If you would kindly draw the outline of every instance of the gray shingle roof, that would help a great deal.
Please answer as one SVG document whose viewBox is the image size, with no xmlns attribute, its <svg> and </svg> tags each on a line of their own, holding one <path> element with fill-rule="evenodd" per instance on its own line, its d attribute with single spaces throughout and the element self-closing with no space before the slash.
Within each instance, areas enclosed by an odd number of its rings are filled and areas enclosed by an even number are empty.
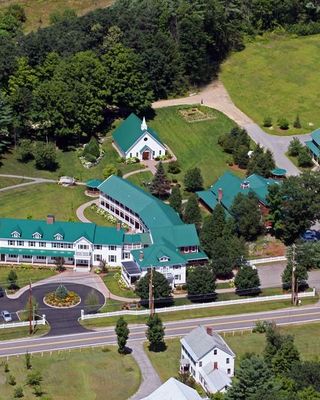
<svg viewBox="0 0 320 400">
<path fill-rule="evenodd" d="M 230 386 L 231 382 L 231 380 L 229 376 L 224 372 L 218 369 L 214 369 L 212 363 L 209 363 L 202 369 L 204 373 L 204 378 L 209 387 L 207 388 L 211 391 L 219 391 L 226 387 L 226 386 Z"/>
<path fill-rule="evenodd" d="M 210 336 L 207 332 L 206 328 L 203 326 L 199 326 L 193 330 L 180 341 L 187 349 L 192 351 L 194 357 L 196 362 L 209 352 L 215 348 L 217 348 L 225 352 L 234 358 L 235 355 L 220 335 L 214 332 Z"/>
<path fill-rule="evenodd" d="M 174 378 L 171 378 L 162 385 L 152 393 L 148 396 L 141 400 L 202 400 L 202 399 L 196 390 L 178 381 Z"/>
</svg>

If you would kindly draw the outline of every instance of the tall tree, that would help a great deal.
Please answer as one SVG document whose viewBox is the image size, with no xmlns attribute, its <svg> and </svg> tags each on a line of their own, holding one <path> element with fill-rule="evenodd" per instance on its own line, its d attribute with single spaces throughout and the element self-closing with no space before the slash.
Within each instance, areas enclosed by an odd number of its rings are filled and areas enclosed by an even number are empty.
<svg viewBox="0 0 320 400">
<path fill-rule="evenodd" d="M 197 197 L 195 194 L 191 194 L 186 204 L 184 212 L 184 221 L 188 224 L 195 224 L 199 227 L 202 219 Z"/>
<path fill-rule="evenodd" d="M 152 351 L 160 351 L 165 350 L 165 344 L 164 339 L 165 333 L 165 329 L 163 326 L 162 320 L 160 318 L 157 314 L 153 314 L 155 315 L 150 315 L 147 321 L 147 326 L 148 328 L 146 334 L 147 338 L 149 342 L 149 349 Z"/>
<path fill-rule="evenodd" d="M 254 174 L 254 173 L 265 177 L 269 177 L 271 174 L 271 170 L 275 168 L 275 164 L 274 160 L 273 155 L 269 149 L 268 149 L 264 152 L 263 148 L 258 145 L 257 146 L 252 155 L 249 161 L 247 169 L 248 175 Z"/>
<path fill-rule="evenodd" d="M 256 294 L 260 292 L 260 281 L 259 276 L 257 270 L 253 268 L 249 265 L 245 264 L 240 266 L 234 282 L 236 287 L 236 293 L 244 295 L 249 294 Z"/>
<path fill-rule="evenodd" d="M 172 291 L 171 287 L 168 282 L 164 275 L 157 271 L 153 271 L 153 291 L 155 300 L 162 300 L 166 301 L 170 300 Z M 135 292 L 142 300 L 147 300 L 149 297 L 149 295 L 150 271 L 147 274 L 140 278 L 136 285 Z"/>
<path fill-rule="evenodd" d="M 194 192 L 202 189 L 203 187 L 203 179 L 202 177 L 200 168 L 196 167 L 186 171 L 186 173 L 184 177 L 184 184 L 187 191 Z"/>
<path fill-rule="evenodd" d="M 211 215 L 205 218 L 203 224 L 200 234 L 201 245 L 203 249 L 209 257 L 212 258 L 212 247 L 216 239 L 222 237 L 226 223 L 225 212 L 224 208 L 219 204 L 217 204 L 213 211 Z"/>
<path fill-rule="evenodd" d="M 187 284 L 188 296 L 192 299 L 196 300 L 211 299 L 215 297 L 215 287 L 216 289 L 215 281 L 215 277 L 213 273 L 211 268 L 207 266 L 196 266 L 198 267 L 189 268 L 187 275 Z"/>
<path fill-rule="evenodd" d="M 169 198 L 169 203 L 172 208 L 177 212 L 180 214 L 182 213 L 182 198 L 180 189 L 181 188 L 177 185 L 172 188 L 171 194 Z"/>
<path fill-rule="evenodd" d="M 117 322 L 115 330 L 117 336 L 118 350 L 119 354 L 124 354 L 126 349 L 126 344 L 130 333 L 127 322 L 122 318 L 124 317 L 120 317 Z"/>
<path fill-rule="evenodd" d="M 157 166 L 157 169 L 153 179 L 150 186 L 150 190 L 152 194 L 160 198 L 163 198 L 168 195 L 169 190 L 170 188 L 170 184 L 167 178 L 162 162 L 160 161 Z"/>
</svg>

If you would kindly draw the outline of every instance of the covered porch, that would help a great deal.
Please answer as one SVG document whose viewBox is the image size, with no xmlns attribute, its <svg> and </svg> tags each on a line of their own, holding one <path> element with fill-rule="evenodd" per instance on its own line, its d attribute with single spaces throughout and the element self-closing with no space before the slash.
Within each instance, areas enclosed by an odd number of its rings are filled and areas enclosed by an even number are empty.
<svg viewBox="0 0 320 400">
<path fill-rule="evenodd" d="M 125 262 L 122 262 L 121 274 L 123 279 L 129 287 L 133 286 L 136 281 L 138 281 L 141 276 L 141 272 L 137 264 L 133 261 L 129 261 Z"/>
<path fill-rule="evenodd" d="M 57 258 L 63 257 L 65 260 L 65 265 L 73 265 L 74 261 L 74 251 L 60 251 L 56 250 L 36 249 L 9 248 L 8 248 L 0 247 L 0 263 L 14 263 L 18 264 L 23 263 L 27 263 L 43 265 L 51 265 L 55 264 Z"/>
</svg>

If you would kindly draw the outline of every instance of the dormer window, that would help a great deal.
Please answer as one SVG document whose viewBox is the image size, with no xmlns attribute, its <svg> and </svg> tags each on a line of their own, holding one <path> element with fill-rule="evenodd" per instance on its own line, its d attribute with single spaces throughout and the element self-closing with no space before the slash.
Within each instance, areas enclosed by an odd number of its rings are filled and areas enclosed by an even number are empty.
<svg viewBox="0 0 320 400">
<path fill-rule="evenodd" d="M 159 258 L 159 260 L 160 262 L 164 262 L 169 261 L 169 257 L 165 256 L 163 256 Z"/>
<path fill-rule="evenodd" d="M 35 239 L 41 239 L 42 238 L 42 234 L 38 232 L 36 232 L 31 236 Z"/>
<path fill-rule="evenodd" d="M 16 231 L 13 231 L 11 234 L 12 237 L 16 238 L 20 238 L 21 236 L 20 232 Z"/>
<path fill-rule="evenodd" d="M 63 240 L 63 235 L 59 233 L 58 233 L 54 235 L 55 240 Z"/>
</svg>

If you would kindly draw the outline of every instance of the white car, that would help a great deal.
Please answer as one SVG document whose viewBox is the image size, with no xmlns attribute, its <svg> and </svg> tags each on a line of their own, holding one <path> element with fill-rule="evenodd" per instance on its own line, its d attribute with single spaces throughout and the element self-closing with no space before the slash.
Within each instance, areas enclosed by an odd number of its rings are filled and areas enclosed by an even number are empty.
<svg viewBox="0 0 320 400">
<path fill-rule="evenodd" d="M 12 320 L 11 314 L 7 311 L 5 310 L 1 312 L 1 316 L 2 316 L 5 322 L 11 322 Z"/>
</svg>

